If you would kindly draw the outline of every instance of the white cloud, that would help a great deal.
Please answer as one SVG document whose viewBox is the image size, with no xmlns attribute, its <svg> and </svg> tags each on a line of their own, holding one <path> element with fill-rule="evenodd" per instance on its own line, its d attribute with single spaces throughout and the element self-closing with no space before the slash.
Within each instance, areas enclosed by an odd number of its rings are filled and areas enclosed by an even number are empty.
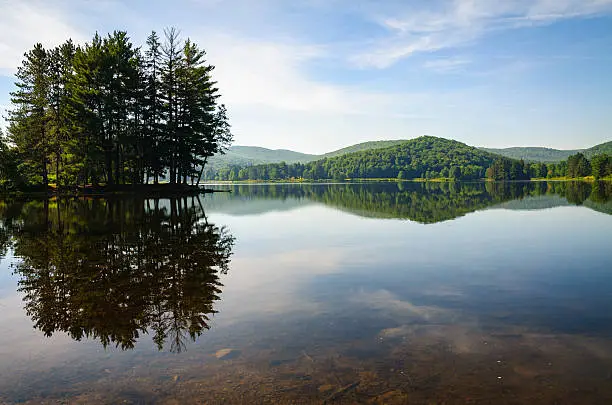
<svg viewBox="0 0 612 405">
<path fill-rule="evenodd" d="M 382 16 L 378 18 L 379 24 L 388 30 L 389 35 L 366 51 L 353 56 L 350 60 L 359 66 L 364 67 L 386 68 L 400 60 L 416 53 L 429 52 L 466 45 L 480 38 L 491 30 L 509 29 L 534 25 L 549 24 L 558 20 L 582 17 L 590 17 L 612 12 L 612 0 L 506 0 L 502 1 L 480 0 L 456 0 L 435 3 L 439 6 L 434 10 L 405 5 L 393 13 L 401 17 Z"/>
<path fill-rule="evenodd" d="M 209 60 L 216 68 L 214 74 L 222 91 L 224 102 L 234 106 L 253 105 L 292 111 L 346 114 L 373 114 L 393 104 L 393 98 L 387 94 L 364 90 L 360 88 L 320 82 L 310 79 L 305 69 L 306 64 L 323 57 L 329 57 L 327 50 L 321 47 L 297 44 L 287 44 L 253 40 L 224 36 L 211 37 L 202 35 L 208 45 Z"/>
<path fill-rule="evenodd" d="M 36 1 L 18 1 L 0 0 L 0 75 L 8 76 L 13 74 L 21 63 L 25 52 L 39 42 L 46 47 L 52 47 L 62 43 L 69 38 L 79 42 L 83 38 L 80 32 L 67 21 L 66 16 L 46 2 Z"/>
</svg>

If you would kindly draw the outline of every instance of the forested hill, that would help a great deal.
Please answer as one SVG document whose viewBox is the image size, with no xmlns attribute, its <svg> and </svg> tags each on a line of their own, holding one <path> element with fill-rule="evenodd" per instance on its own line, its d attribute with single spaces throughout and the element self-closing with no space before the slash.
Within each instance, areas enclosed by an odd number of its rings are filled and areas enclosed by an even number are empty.
<svg viewBox="0 0 612 405">
<path fill-rule="evenodd" d="M 302 153 L 289 150 L 279 149 L 274 150 L 261 147 L 251 146 L 233 146 L 228 149 L 224 155 L 216 155 L 208 160 L 207 168 L 208 167 L 216 170 L 223 167 L 234 166 L 244 166 L 271 163 L 279 163 L 283 161 L 287 163 L 308 162 L 319 158 L 321 156 Z"/>
<path fill-rule="evenodd" d="M 393 146 L 352 153 L 315 162 L 325 170 L 330 178 L 427 178 L 442 177 L 483 178 L 486 170 L 499 156 L 462 143 L 457 141 L 429 136 L 423 136 L 412 140 L 405 141 Z M 314 167 L 315 172 L 319 171 L 319 167 Z"/>
<path fill-rule="evenodd" d="M 603 143 L 584 150 L 563 150 L 541 147 L 514 147 L 498 149 L 490 148 L 481 148 L 484 150 L 504 156 L 513 159 L 521 159 L 532 162 L 559 162 L 567 160 L 570 156 L 580 152 L 584 154 L 588 159 L 596 155 L 603 154 L 612 155 L 612 141 L 609 142 Z"/>
<path fill-rule="evenodd" d="M 298 162 L 305 163 L 329 157 L 340 156 L 346 154 L 365 150 L 382 148 L 397 145 L 407 140 L 385 140 L 383 141 L 369 141 L 353 145 L 320 155 L 308 154 L 282 149 L 270 149 L 254 146 L 233 146 L 228 149 L 225 155 L 217 155 L 209 159 L 207 166 L 213 170 L 217 170 L 224 167 L 239 166 L 244 167 L 244 166 L 284 162 L 289 164 Z"/>
<path fill-rule="evenodd" d="M 581 151 L 579 150 L 560 150 L 542 147 L 512 147 L 508 148 L 497 149 L 493 148 L 482 148 L 483 150 L 513 159 L 522 159 L 527 161 L 546 162 L 559 162 L 565 160 L 570 156 Z"/>
<path fill-rule="evenodd" d="M 586 157 L 590 158 L 596 155 L 606 154 L 607 155 L 612 155 L 612 141 L 608 141 L 610 142 L 603 143 L 587 149 L 583 152 Z"/>
<path fill-rule="evenodd" d="M 398 145 L 408 141 L 404 139 L 405 140 L 394 140 L 372 141 L 365 142 L 349 146 L 335 151 L 329 152 L 323 155 L 319 156 L 319 158 L 328 158 L 345 155 L 346 154 L 374 149 L 380 149 L 384 148 Z"/>
<path fill-rule="evenodd" d="M 320 155 L 308 154 L 282 149 L 270 149 L 253 146 L 233 146 L 228 149 L 225 155 L 216 155 L 208 160 L 206 168 L 205 178 L 211 179 L 217 177 L 218 171 L 225 172 L 232 169 L 243 168 L 250 166 L 284 162 L 288 164 L 299 163 L 307 163 L 326 158 L 331 158 L 346 155 L 352 153 L 397 146 L 410 141 L 411 140 L 383 140 L 381 141 L 369 141 L 353 145 Z M 511 159 L 522 160 L 529 162 L 559 162 L 566 161 L 569 156 L 582 152 L 587 158 L 604 153 L 612 156 L 612 141 L 584 150 L 563 150 L 541 147 L 515 147 L 499 149 L 489 148 L 478 148 L 484 151 L 503 156 Z"/>
<path fill-rule="evenodd" d="M 427 136 L 400 142 L 392 146 L 375 149 L 369 149 L 305 163 L 287 164 L 283 162 L 275 164 L 258 165 L 245 167 L 235 167 L 222 170 L 217 173 L 217 180 L 277 180 L 299 178 L 316 180 L 324 179 L 367 178 L 427 178 L 444 177 L 458 179 L 477 179 L 485 177 L 486 171 L 494 162 L 504 158 L 489 152 L 452 140 Z M 510 161 L 506 158 L 508 165 L 512 165 Z M 517 171 L 522 171 L 522 165 Z"/>
</svg>

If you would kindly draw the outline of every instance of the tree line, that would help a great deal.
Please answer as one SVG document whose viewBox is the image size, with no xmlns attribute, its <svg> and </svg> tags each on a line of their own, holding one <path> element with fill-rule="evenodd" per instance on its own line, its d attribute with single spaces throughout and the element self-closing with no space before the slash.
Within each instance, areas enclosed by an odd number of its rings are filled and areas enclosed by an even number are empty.
<svg viewBox="0 0 612 405">
<path fill-rule="evenodd" d="M 362 178 L 432 179 L 439 178 L 454 180 L 468 180 L 487 179 L 501 181 L 514 181 L 558 177 L 577 178 L 591 176 L 600 179 L 612 176 L 612 158 L 605 154 L 596 155 L 589 160 L 581 153 L 569 157 L 567 161 L 556 163 L 535 163 L 503 157 L 455 141 L 432 137 L 421 137 L 392 147 L 363 151 L 305 163 L 288 164 L 284 162 L 268 164 L 245 166 L 234 165 L 217 169 L 207 169 L 204 178 L 210 180 L 233 181 L 257 180 L 340 180 Z"/>
<path fill-rule="evenodd" d="M 116 31 L 104 37 L 96 34 L 91 41 L 81 46 L 69 40 L 53 49 L 45 49 L 40 43 L 24 54 L 24 59 L 16 74 L 16 90 L 10 94 L 12 106 L 9 112 L 7 134 L 0 137 L 0 185 L 7 189 L 54 183 L 59 187 L 83 185 L 156 184 L 163 179 L 172 184 L 185 184 L 199 180 L 208 159 L 216 153 L 223 153 L 233 140 L 225 106 L 218 101 L 220 94 L 212 75 L 214 66 L 206 62 L 206 52 L 189 39 L 181 41 L 178 29 L 165 29 L 163 41 L 155 31 L 148 36 L 144 48 L 135 46 L 125 31 Z"/>
<path fill-rule="evenodd" d="M 437 178 L 441 177 L 466 180 L 484 178 L 486 169 L 493 163 L 497 155 L 451 140 L 429 136 L 424 136 L 389 147 L 361 151 L 305 163 L 287 164 L 283 162 L 272 164 L 256 165 L 244 167 L 234 166 L 207 172 L 207 178 L 218 180 L 285 180 L 295 178 L 311 180 L 358 178 L 397 178 L 401 179 L 424 178 Z"/>
<path fill-rule="evenodd" d="M 298 187 L 288 183 L 270 183 L 254 187 L 243 184 L 231 185 L 232 195 L 239 201 L 247 198 L 251 200 L 287 200 L 286 208 L 305 201 L 314 201 L 365 217 L 404 219 L 425 223 L 433 223 L 453 219 L 466 214 L 513 201 L 513 205 L 519 208 L 550 208 L 559 205 L 559 199 L 530 199 L 525 197 L 536 196 L 559 196 L 565 198 L 570 204 L 587 205 L 592 209 L 611 214 L 612 182 L 595 182 L 573 181 L 554 182 L 540 181 L 534 182 L 362 182 L 335 184 L 302 184 Z M 257 204 L 257 213 L 267 204 Z"/>
<path fill-rule="evenodd" d="M 599 154 L 594 156 L 589 160 L 583 153 L 579 153 L 569 156 L 568 160 L 555 163 L 532 163 L 501 158 L 496 160 L 486 171 L 486 177 L 493 180 L 526 180 L 534 178 L 554 178 L 563 177 L 572 179 L 593 176 L 595 180 L 606 178 L 612 176 L 612 157 L 606 154 Z"/>
</svg>

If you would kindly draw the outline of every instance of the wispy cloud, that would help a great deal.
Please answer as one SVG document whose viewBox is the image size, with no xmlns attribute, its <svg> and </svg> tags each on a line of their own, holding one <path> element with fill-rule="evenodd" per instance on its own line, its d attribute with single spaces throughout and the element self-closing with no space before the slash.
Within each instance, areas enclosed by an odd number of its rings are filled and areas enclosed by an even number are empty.
<svg viewBox="0 0 612 405">
<path fill-rule="evenodd" d="M 57 8 L 47 2 L 37 1 L 16 1 L 0 0 L 0 75 L 7 76 L 12 75 L 20 64 L 25 51 L 32 48 L 38 42 L 50 47 L 60 44 L 69 38 L 80 41 L 85 37 L 68 21 L 66 14 L 61 13 Z"/>
<path fill-rule="evenodd" d="M 479 0 L 454 0 L 428 2 L 429 8 L 412 4 L 402 6 L 394 11 L 397 16 L 381 15 L 376 17 L 377 22 L 388 31 L 388 36 L 374 43 L 368 50 L 352 56 L 351 61 L 362 67 L 386 68 L 402 59 L 417 53 L 433 52 L 449 48 L 464 46 L 483 37 L 487 32 L 548 24 L 564 19 L 592 17 L 612 12 L 612 0 L 509 0 L 501 1 Z M 431 8 L 432 2 L 436 6 Z"/>
<path fill-rule="evenodd" d="M 391 113 L 391 108 L 398 103 L 397 95 L 363 89 L 363 87 L 321 82 L 310 78 L 305 67 L 309 62 L 329 56 L 325 48 L 296 44 L 260 41 L 224 36 L 213 37 L 204 34 L 193 37 L 197 40 L 200 37 L 209 39 L 208 51 L 210 62 L 216 66 L 215 77 L 223 91 L 223 101 L 235 106 L 248 105 L 309 113 L 386 115 Z M 419 94 L 412 97 L 419 98 Z"/>
<path fill-rule="evenodd" d="M 424 68 L 432 70 L 439 73 L 449 73 L 456 72 L 461 70 L 467 65 L 471 64 L 471 60 L 464 58 L 441 58 L 427 61 L 423 65 Z"/>
</svg>

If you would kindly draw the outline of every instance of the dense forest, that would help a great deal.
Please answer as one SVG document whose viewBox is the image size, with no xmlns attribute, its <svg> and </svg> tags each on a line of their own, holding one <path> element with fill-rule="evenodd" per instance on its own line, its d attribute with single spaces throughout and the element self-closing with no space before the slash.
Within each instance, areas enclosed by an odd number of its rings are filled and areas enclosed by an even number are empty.
<svg viewBox="0 0 612 405">
<path fill-rule="evenodd" d="M 327 179 L 366 178 L 422 178 L 449 177 L 469 179 L 484 178 L 485 171 L 496 159 L 496 155 L 450 140 L 428 136 L 424 136 L 388 147 L 360 151 L 306 163 L 287 164 L 282 162 L 277 164 L 257 165 L 243 168 L 233 167 L 217 172 L 218 180 L 277 179 L 301 178 L 314 180 Z"/>
<path fill-rule="evenodd" d="M 528 180 L 534 178 L 543 178 L 564 177 L 575 178 L 593 175 L 597 179 L 612 176 L 612 161 L 607 154 L 593 156 L 590 161 L 580 152 L 569 157 L 567 161 L 556 163 L 532 163 L 503 157 L 456 141 L 428 136 L 424 136 L 388 147 L 366 150 L 318 160 L 312 162 L 288 164 L 284 162 L 263 165 L 233 166 L 220 169 L 214 173 L 206 173 L 216 180 L 288 180 L 295 179 L 318 180 L 339 180 L 361 178 L 431 179 L 440 178 L 455 180 L 472 180 L 486 178 L 499 181 L 508 180 Z"/>
<path fill-rule="evenodd" d="M 532 162 L 553 163 L 558 163 L 566 160 L 571 156 L 580 153 L 584 155 L 588 160 L 597 155 L 607 154 L 612 156 L 612 141 L 596 145 L 590 148 L 582 150 L 561 150 L 539 147 L 514 147 L 501 149 L 481 148 L 484 150 L 514 159 Z"/>
<path fill-rule="evenodd" d="M 188 39 L 181 41 L 177 29 L 165 29 L 163 41 L 154 31 L 149 35 L 144 48 L 134 46 L 126 32 L 117 31 L 104 37 L 96 34 L 91 41 L 82 46 L 76 45 L 70 40 L 52 49 L 46 49 L 39 43 L 26 53 L 16 75 L 16 90 L 11 93 L 12 106 L 9 111 L 7 133 L 0 137 L 0 188 L 11 189 L 54 185 L 63 187 L 92 184 L 115 185 L 157 183 L 163 178 L 172 184 L 183 184 L 199 180 L 208 158 L 224 151 L 232 141 L 226 108 L 218 102 L 219 92 L 212 77 L 213 66 L 206 62 L 204 50 Z"/>
<path fill-rule="evenodd" d="M 545 162 L 549 163 L 554 162 L 560 162 L 568 159 L 568 157 L 582 151 L 578 150 L 559 150 L 550 148 L 538 147 L 512 147 L 503 149 L 489 148 L 481 148 L 484 150 L 507 157 L 514 159 L 536 162 Z"/>
</svg>

